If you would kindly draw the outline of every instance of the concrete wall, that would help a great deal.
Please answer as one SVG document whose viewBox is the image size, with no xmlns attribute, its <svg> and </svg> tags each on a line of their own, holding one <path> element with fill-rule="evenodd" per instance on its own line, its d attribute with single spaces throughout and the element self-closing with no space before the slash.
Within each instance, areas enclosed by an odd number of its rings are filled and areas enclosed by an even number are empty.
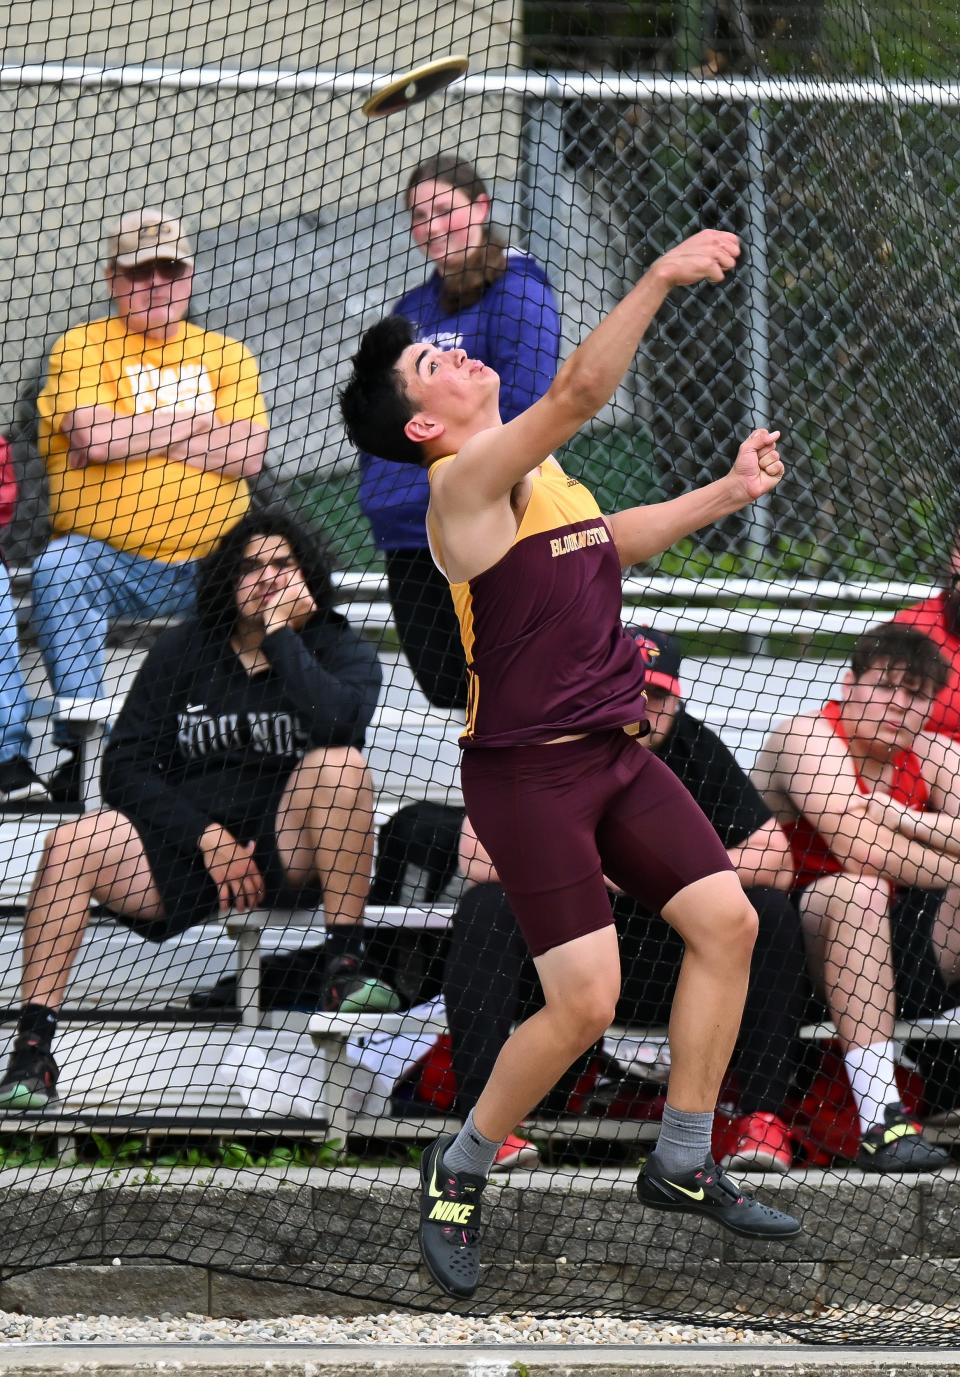
<svg viewBox="0 0 960 1377">
<path fill-rule="evenodd" d="M 636 1202 L 633 1167 L 537 1172 L 492 1180 L 485 1196 L 484 1268 L 478 1293 L 470 1302 L 439 1301 L 446 1311 L 482 1315 L 520 1310 L 541 1315 L 572 1312 L 672 1316 L 675 1321 L 749 1324 L 765 1320 L 800 1341 L 841 1344 L 878 1343 L 922 1347 L 955 1343 L 960 1188 L 953 1172 L 896 1178 L 835 1169 L 759 1179 L 761 1197 L 801 1218 L 805 1230 L 784 1249 L 742 1239 L 686 1216 L 666 1226 Z M 39 1170 L 23 1167 L 5 1172 L 2 1210 L 6 1236 L 0 1306 L 27 1313 L 184 1314 L 382 1313 L 385 1308 L 438 1303 L 416 1247 L 416 1173 L 398 1168 L 251 1170 L 154 1168 L 148 1185 L 142 1169 Z"/>
<path fill-rule="evenodd" d="M 358 113 L 363 95 L 336 97 L 305 92 L 80 87 L 77 83 L 17 85 L 8 74 L 11 65 L 42 62 L 105 66 L 153 64 L 175 69 L 194 67 L 396 71 L 451 51 L 468 53 L 474 73 L 515 63 L 518 0 L 342 0 L 283 6 L 237 0 L 228 5 L 182 0 L 15 0 L 7 12 L 4 58 L 8 73 L 0 87 L 0 158 L 6 170 L 0 202 L 0 308 L 5 318 L 0 351 L 0 428 L 5 427 L 19 380 L 40 370 L 52 337 L 104 307 L 99 268 L 101 224 L 130 205 L 163 202 L 182 212 L 202 244 L 197 307 L 213 306 L 242 333 L 258 332 L 257 310 L 244 301 L 272 280 L 278 240 L 299 246 L 294 267 L 306 270 L 304 251 L 327 264 L 327 281 L 348 285 L 347 302 L 324 315 L 329 332 L 355 307 L 391 297 L 411 266 L 408 237 L 396 214 L 396 193 L 407 170 L 426 153 L 455 146 L 509 183 L 516 170 L 520 125 L 518 101 L 449 93 L 387 120 L 367 121 Z M 322 304 L 317 277 L 293 280 L 281 267 L 271 304 L 310 301 L 314 313 Z M 301 365 L 287 363 L 283 378 L 295 391 L 315 361 L 316 351 Z M 247 271 L 234 262 L 240 242 L 248 246 Z M 285 455 L 289 434 L 281 426 L 278 457 Z M 267 342 L 262 328 L 250 342 L 259 351 Z M 356 229 L 366 233 L 365 245 L 352 246 Z M 321 231 L 319 245 L 304 242 L 312 230 Z M 285 384 L 273 368 L 272 389 Z M 311 427 L 301 414 L 300 439 Z"/>
</svg>

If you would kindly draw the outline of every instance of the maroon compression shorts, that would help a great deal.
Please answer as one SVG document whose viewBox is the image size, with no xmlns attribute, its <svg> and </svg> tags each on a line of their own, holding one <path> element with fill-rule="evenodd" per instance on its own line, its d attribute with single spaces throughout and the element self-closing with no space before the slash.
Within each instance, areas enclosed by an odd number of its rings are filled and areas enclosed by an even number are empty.
<svg viewBox="0 0 960 1377">
<path fill-rule="evenodd" d="M 733 867 L 715 830 L 685 787 L 662 761 L 628 734 L 614 729 L 560 744 L 465 750 L 461 768 L 464 800 L 470 820 L 490 856 L 533 957 L 614 922 L 604 875 L 651 910 L 659 911 L 681 890 L 698 880 Z"/>
</svg>

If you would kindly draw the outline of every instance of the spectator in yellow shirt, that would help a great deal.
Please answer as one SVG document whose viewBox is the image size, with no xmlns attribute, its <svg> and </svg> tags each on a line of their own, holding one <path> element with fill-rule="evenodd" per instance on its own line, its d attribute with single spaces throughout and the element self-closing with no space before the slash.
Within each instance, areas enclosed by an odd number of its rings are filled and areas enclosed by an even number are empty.
<svg viewBox="0 0 960 1377">
<path fill-rule="evenodd" d="M 54 345 L 39 400 L 39 442 L 48 470 L 53 538 L 33 565 L 33 615 L 49 678 L 57 698 L 104 697 L 104 645 L 109 617 L 184 615 L 193 607 L 196 564 L 244 517 L 251 498 L 246 480 L 260 473 L 269 425 L 254 358 L 243 344 L 187 321 L 194 271 L 191 246 L 178 219 L 160 209 L 144 208 L 127 212 L 105 237 L 105 273 L 115 313 L 67 331 Z M 77 797 L 79 763 L 67 723 L 55 724 L 55 741 L 74 753 L 51 778 L 51 793 L 62 802 Z"/>
</svg>

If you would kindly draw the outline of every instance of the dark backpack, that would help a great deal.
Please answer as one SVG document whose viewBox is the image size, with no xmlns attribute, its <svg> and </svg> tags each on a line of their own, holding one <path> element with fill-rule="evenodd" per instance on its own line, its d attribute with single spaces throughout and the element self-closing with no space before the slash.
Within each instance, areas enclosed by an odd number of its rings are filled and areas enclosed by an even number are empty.
<svg viewBox="0 0 960 1377">
<path fill-rule="evenodd" d="M 461 807 L 418 801 L 404 806 L 379 829 L 376 867 L 370 895 L 370 902 L 387 905 L 400 903 L 408 867 L 412 866 L 424 874 L 423 900 L 428 903 L 436 903 L 457 871 L 460 830 L 466 811 Z"/>
</svg>

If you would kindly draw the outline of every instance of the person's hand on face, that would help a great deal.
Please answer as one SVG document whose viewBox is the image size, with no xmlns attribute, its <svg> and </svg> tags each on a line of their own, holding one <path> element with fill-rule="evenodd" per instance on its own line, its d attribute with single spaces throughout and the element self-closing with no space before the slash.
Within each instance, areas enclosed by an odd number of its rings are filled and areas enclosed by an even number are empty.
<svg viewBox="0 0 960 1377">
<path fill-rule="evenodd" d="M 265 635 L 287 627 L 297 631 L 318 611 L 301 572 L 296 565 L 283 572 L 283 578 L 276 578 L 276 587 L 264 597 L 263 616 Z"/>
<path fill-rule="evenodd" d="M 236 589 L 237 609 L 240 621 L 254 626 L 260 624 L 267 635 L 286 627 L 298 630 L 316 613 L 317 607 L 292 549 L 284 538 L 270 535 L 252 537 L 240 561 Z"/>
</svg>

